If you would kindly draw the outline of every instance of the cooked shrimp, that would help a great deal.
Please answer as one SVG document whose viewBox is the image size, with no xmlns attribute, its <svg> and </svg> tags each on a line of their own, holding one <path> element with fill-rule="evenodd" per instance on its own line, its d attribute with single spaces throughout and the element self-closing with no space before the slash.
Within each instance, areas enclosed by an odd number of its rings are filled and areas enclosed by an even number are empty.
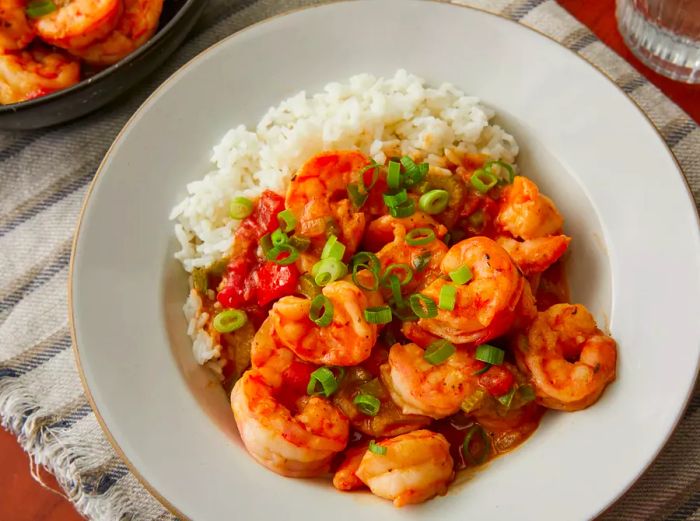
<svg viewBox="0 0 700 521">
<path fill-rule="evenodd" d="M 80 81 L 80 66 L 78 61 L 56 51 L 50 51 L 41 46 L 36 46 L 27 50 L 0 54 L 0 104 L 10 104 L 28 100 L 45 95 L 58 90 L 69 87 Z"/>
<path fill-rule="evenodd" d="M 598 329 L 592 316 L 583 305 L 556 304 L 544 312 L 540 312 L 528 331 L 527 342 L 516 342 L 516 354 L 521 365 L 530 372 L 539 403 L 550 408 L 571 411 L 583 409 L 594 403 L 600 396 L 607 385 L 615 379 L 617 351 L 615 341 Z"/>
<path fill-rule="evenodd" d="M 543 237 L 521 241 L 506 237 L 499 237 L 497 240 L 498 244 L 504 248 L 515 262 L 523 274 L 527 276 L 543 272 L 564 254 L 572 238 L 563 235 Z"/>
<path fill-rule="evenodd" d="M 369 159 L 359 151 L 331 151 L 318 154 L 304 163 L 290 183 L 286 197 L 286 207 L 292 211 L 298 220 L 298 233 L 310 238 L 315 242 L 324 243 L 330 222 L 338 225 L 337 236 L 346 247 L 346 255 L 351 255 L 361 240 L 365 225 L 365 217 L 363 213 L 353 211 L 348 199 L 347 186 L 365 165 L 369 164 Z"/>
<path fill-rule="evenodd" d="M 25 11 L 26 5 L 26 0 L 0 0 L 0 53 L 8 51 L 15 51 L 23 49 L 34 39 L 35 34 L 30 24 Z"/>
<path fill-rule="evenodd" d="M 31 21 L 35 31 L 40 38 L 49 44 L 69 50 L 79 50 L 107 36 L 116 26 L 123 11 L 123 0 L 59 0 L 55 11 Z"/>
<path fill-rule="evenodd" d="M 426 430 L 418 430 L 379 442 L 377 445 L 386 449 L 385 454 L 376 454 L 368 450 L 362 459 L 355 475 L 366 484 L 375 495 L 391 500 L 396 507 L 423 502 L 437 495 L 444 495 L 453 476 L 453 460 L 449 451 L 449 444 L 443 435 Z"/>
<path fill-rule="evenodd" d="M 273 307 L 270 313 L 276 333 L 284 344 L 303 360 L 318 364 L 341 366 L 351 366 L 361 363 L 369 356 L 377 338 L 377 325 L 368 323 L 364 316 L 364 311 L 368 306 L 367 296 L 355 285 L 346 281 L 337 281 L 329 284 L 323 288 L 322 292 L 329 300 L 333 307 L 333 316 L 331 324 L 326 327 L 318 327 L 309 318 L 310 300 L 292 296 L 283 297 Z"/>
<path fill-rule="evenodd" d="M 350 425 L 344 415 L 328 401 L 317 396 L 308 397 L 300 401 L 298 414 L 294 414 L 276 399 L 272 388 L 256 370 L 249 370 L 236 382 L 231 395 L 231 402 L 237 426 L 244 444 L 249 452 L 259 463 L 279 474 L 292 477 L 308 477 L 317 476 L 327 472 L 332 458 L 347 446 Z"/>
<path fill-rule="evenodd" d="M 484 342 L 505 332 L 515 318 L 513 312 L 520 298 L 523 289 L 524 279 L 506 251 L 495 242 L 485 237 L 472 237 L 456 244 L 450 248 L 441 263 L 441 272 L 446 275 L 465 266 L 469 268 L 473 277 L 468 283 L 457 286 L 455 307 L 452 311 L 439 309 L 435 318 L 421 318 L 418 323 L 420 327 L 435 335 L 457 344 Z M 440 277 L 425 288 L 422 293 L 438 302 L 441 288 L 450 282 Z"/>
<path fill-rule="evenodd" d="M 534 182 L 522 176 L 517 176 L 512 184 L 504 190 L 498 215 L 496 219 L 496 225 L 501 229 L 509 233 L 514 237 L 527 240 L 559 233 L 563 224 L 563 219 L 551 199 L 541 194 Z"/>
<path fill-rule="evenodd" d="M 106 66 L 115 63 L 143 45 L 156 32 L 164 0 L 124 0 L 124 12 L 114 30 L 104 38 L 83 48 L 71 48 L 72 54 L 80 57 L 90 64 L 98 66 Z"/>
<path fill-rule="evenodd" d="M 365 247 L 371 251 L 378 251 L 384 246 L 392 241 L 399 233 L 405 236 L 408 231 L 418 228 L 430 228 L 435 234 L 438 239 L 442 239 L 447 233 L 447 228 L 429 215 L 421 211 L 417 211 L 409 217 L 398 218 L 385 214 L 374 220 L 368 226 L 363 241 Z"/>
<path fill-rule="evenodd" d="M 269 316 L 263 323 L 254 336 L 251 348 L 251 365 L 263 377 L 266 382 L 274 387 L 278 387 L 282 385 L 282 378 L 284 373 L 291 365 L 295 358 L 294 353 L 290 350 L 283 346 L 278 336 L 275 332 L 272 319 Z"/>
<path fill-rule="evenodd" d="M 471 395 L 477 388 L 477 377 L 472 374 L 479 370 L 483 364 L 475 360 L 473 352 L 461 347 L 443 363 L 434 365 L 424 359 L 424 350 L 414 344 L 401 345 L 397 343 L 390 349 L 388 362 L 381 366 L 381 376 L 391 395 L 394 402 L 401 407 L 403 413 L 424 415 L 437 419 L 451 415 L 460 410 L 460 406 L 466 397 Z"/>
<path fill-rule="evenodd" d="M 345 451 L 343 460 L 336 471 L 333 478 L 333 484 L 336 489 L 343 491 L 349 491 L 358 489 L 364 487 L 364 483 L 356 476 L 356 472 L 367 450 L 367 443 L 351 448 Z"/>
</svg>

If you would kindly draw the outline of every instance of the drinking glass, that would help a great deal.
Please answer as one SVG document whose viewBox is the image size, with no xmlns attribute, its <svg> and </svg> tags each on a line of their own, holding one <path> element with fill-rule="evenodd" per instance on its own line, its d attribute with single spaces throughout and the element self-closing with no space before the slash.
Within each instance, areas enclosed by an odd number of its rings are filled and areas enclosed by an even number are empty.
<svg viewBox="0 0 700 521">
<path fill-rule="evenodd" d="M 689 83 L 700 83 L 700 0 L 617 0 L 616 11 L 618 26 L 626 44 L 637 57 L 652 69 L 672 79 Z"/>
</svg>

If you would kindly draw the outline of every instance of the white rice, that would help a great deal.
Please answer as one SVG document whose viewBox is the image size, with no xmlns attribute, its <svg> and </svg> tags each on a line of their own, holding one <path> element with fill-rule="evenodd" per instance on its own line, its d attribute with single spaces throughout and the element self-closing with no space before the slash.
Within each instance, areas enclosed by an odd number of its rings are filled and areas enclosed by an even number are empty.
<svg viewBox="0 0 700 521">
<path fill-rule="evenodd" d="M 242 125 L 228 131 L 213 151 L 212 160 L 214 167 L 202 180 L 187 185 L 188 196 L 173 208 L 169 218 L 176 220 L 175 234 L 182 248 L 175 254 L 188 272 L 197 267 L 205 267 L 226 255 L 231 246 L 233 232 L 239 221 L 228 217 L 228 203 L 235 196 L 255 197 L 267 189 L 283 194 L 293 173 L 312 155 L 328 149 L 358 149 L 382 163 L 388 150 L 423 159 L 438 167 L 446 148 L 456 147 L 460 152 L 483 153 L 493 158 L 513 163 L 519 150 L 514 138 L 497 125 L 489 124 L 495 113 L 448 82 L 437 88 L 427 87 L 424 80 L 399 69 L 393 77 L 386 79 L 364 74 L 354 76 L 346 83 L 329 83 L 321 93 L 310 96 L 302 92 L 269 109 L 253 132 Z M 199 347 L 199 361 L 214 356 L 216 348 L 203 341 Z"/>
</svg>

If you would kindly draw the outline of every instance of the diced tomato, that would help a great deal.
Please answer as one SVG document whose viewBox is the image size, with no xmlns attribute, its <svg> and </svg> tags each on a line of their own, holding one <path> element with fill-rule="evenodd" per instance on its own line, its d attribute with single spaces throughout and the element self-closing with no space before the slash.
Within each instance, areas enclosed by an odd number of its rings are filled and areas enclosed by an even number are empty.
<svg viewBox="0 0 700 521">
<path fill-rule="evenodd" d="M 301 397 L 307 394 L 307 388 L 311 374 L 316 368 L 314 365 L 296 360 L 295 359 L 282 375 L 282 386 L 276 391 L 276 397 L 288 410 L 295 410 L 296 401 Z"/>
<path fill-rule="evenodd" d="M 258 305 L 263 306 L 277 299 L 294 293 L 296 289 L 299 277 L 299 272 L 294 264 L 286 265 L 281 265 L 268 261 L 261 264 L 256 271 L 257 279 L 256 292 Z"/>
<path fill-rule="evenodd" d="M 243 220 L 236 232 L 236 239 L 242 239 L 245 241 L 257 241 L 265 235 L 275 230 L 279 225 L 277 217 L 278 213 L 284 210 L 285 201 L 282 196 L 268 190 L 263 192 L 255 206 L 253 211 L 250 216 Z"/>
<path fill-rule="evenodd" d="M 224 277 L 224 287 L 217 293 L 217 299 L 222 306 L 226 308 L 239 308 L 253 299 L 254 295 L 255 285 L 251 283 L 250 276 L 255 265 L 255 258 L 248 255 L 239 255 L 231 260 L 226 269 Z"/>
<path fill-rule="evenodd" d="M 504 367 L 500 366 L 492 366 L 489 370 L 479 376 L 479 385 L 492 395 L 498 397 L 503 395 L 509 392 L 515 380 L 514 376 L 511 371 Z"/>
</svg>

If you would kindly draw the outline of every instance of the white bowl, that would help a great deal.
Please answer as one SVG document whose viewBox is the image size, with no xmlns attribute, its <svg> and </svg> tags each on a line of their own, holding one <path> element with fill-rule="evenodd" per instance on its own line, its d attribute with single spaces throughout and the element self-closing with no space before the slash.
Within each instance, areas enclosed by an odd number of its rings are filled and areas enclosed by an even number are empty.
<svg viewBox="0 0 700 521">
<path fill-rule="evenodd" d="M 72 268 L 72 316 L 76 349 L 87 392 L 107 434 L 128 465 L 165 504 L 194 520 L 264 519 L 403 520 L 435 515 L 443 519 L 585 519 L 600 512 L 628 488 L 659 451 L 681 415 L 697 372 L 700 344 L 700 237 L 694 206 L 672 155 L 641 111 L 598 70 L 551 40 L 527 28 L 480 11 L 443 4 L 394 1 L 339 3 L 278 17 L 235 34 L 191 61 L 155 92 L 125 127 L 106 157 L 88 196 L 75 244 Z M 239 124 L 254 125 L 267 108 L 301 89 L 316 91 L 326 83 L 362 72 L 390 75 L 400 67 L 436 83 L 451 81 L 496 109 L 502 123 L 521 144 L 520 166 L 555 200 L 566 217 L 565 231 L 574 238 L 568 266 L 573 299 L 588 306 L 619 342 L 619 377 L 594 407 L 577 413 L 549 413 L 530 441 L 438 500 L 400 510 L 368 494 L 340 494 L 326 482 L 281 478 L 258 465 L 246 453 L 238 437 L 225 394 L 193 360 L 181 311 L 187 279 L 172 255 L 175 249 L 168 211 L 183 196 L 186 183 L 205 174 L 211 146 L 230 128 Z"/>
</svg>

